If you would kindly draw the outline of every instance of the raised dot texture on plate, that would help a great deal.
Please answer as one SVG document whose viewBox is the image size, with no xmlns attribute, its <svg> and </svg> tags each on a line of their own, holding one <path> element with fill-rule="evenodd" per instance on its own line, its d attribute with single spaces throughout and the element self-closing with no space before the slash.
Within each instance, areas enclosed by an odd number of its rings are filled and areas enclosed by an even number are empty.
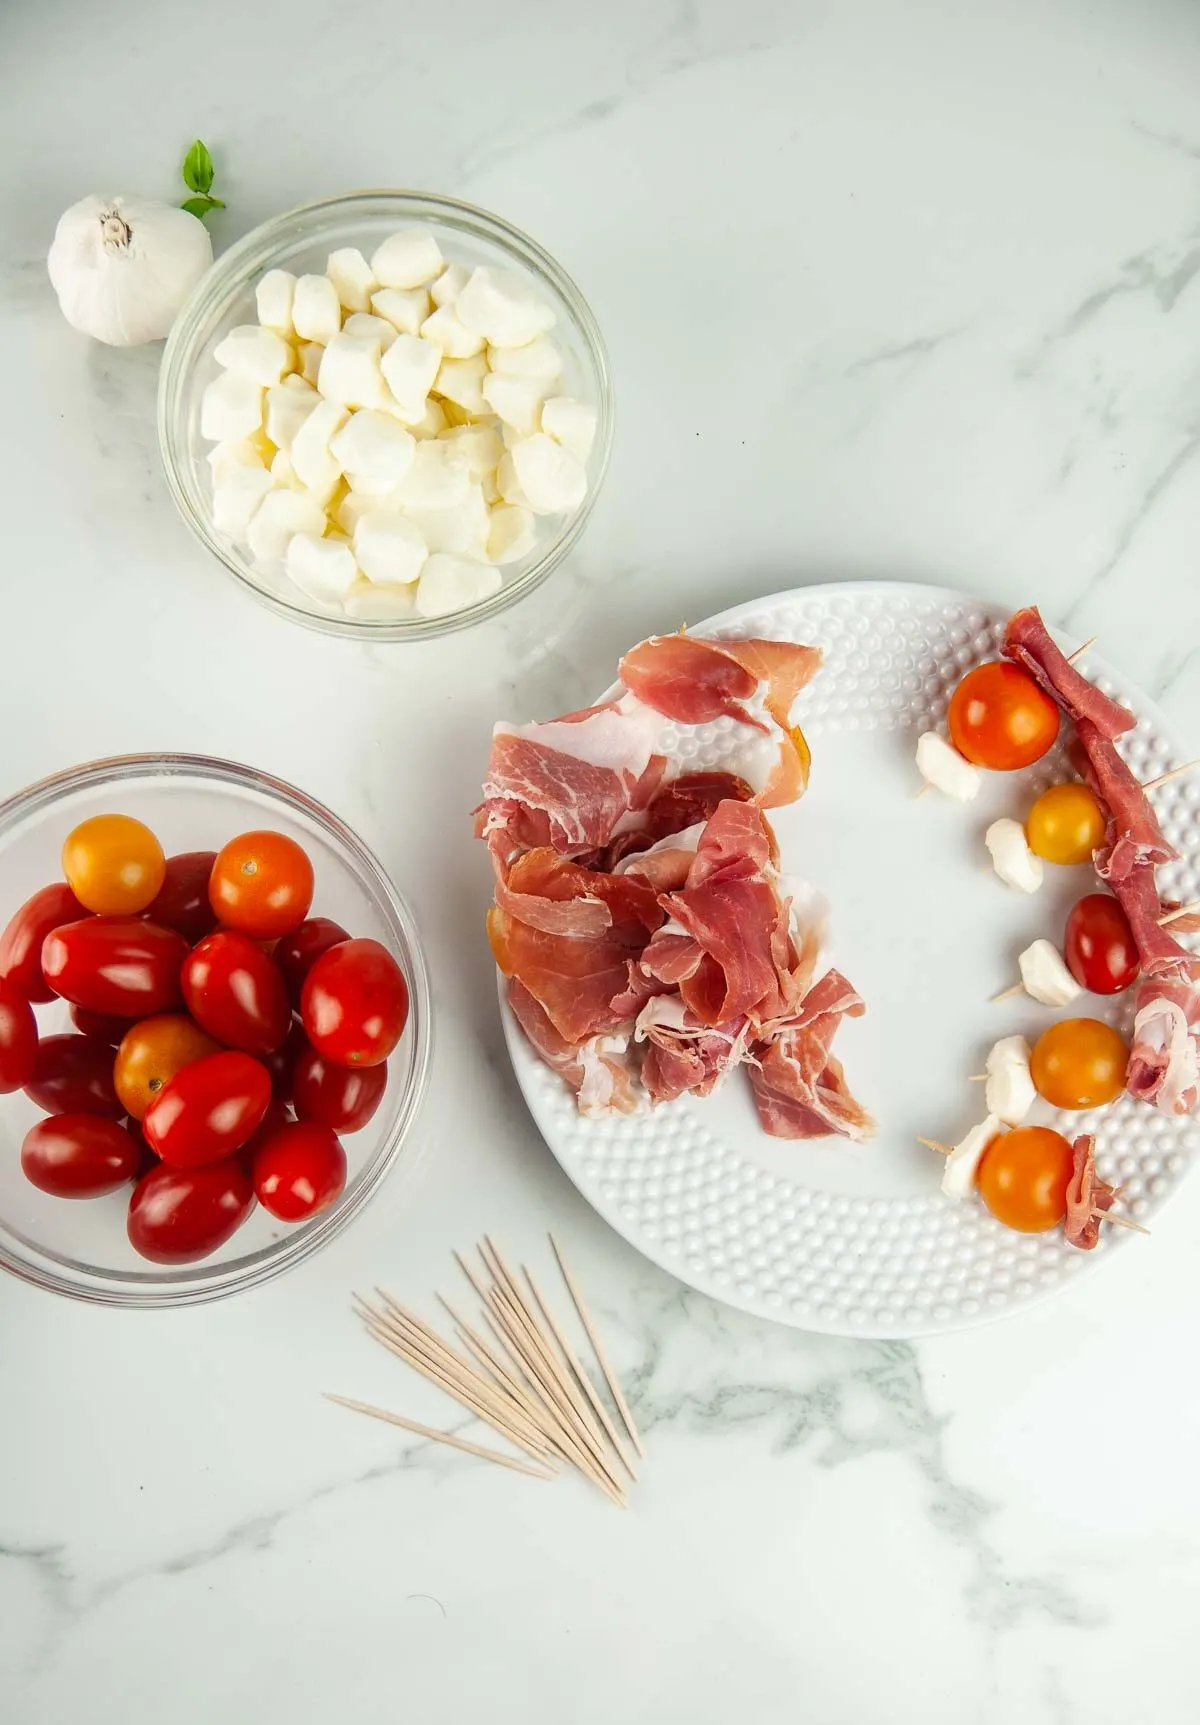
<svg viewBox="0 0 1200 1725">
<path fill-rule="evenodd" d="M 791 1145 L 766 1138 L 757 1127 L 742 1074 L 716 1099 L 669 1104 L 647 1116 L 601 1121 L 582 1120 L 558 1078 L 535 1060 L 505 1008 L 505 1029 L 514 1069 L 535 1120 L 552 1150 L 589 1202 L 634 1245 L 700 1290 L 774 1321 L 844 1336 L 912 1337 L 980 1324 L 1045 1298 L 1120 1251 L 1154 1249 L 1154 1243 L 1127 1231 L 1105 1230 L 1096 1252 L 1080 1253 L 1060 1233 L 1026 1237 L 1004 1229 L 976 1202 L 942 1198 L 938 1157 L 921 1162 L 909 1129 L 941 1136 L 937 1120 L 897 1118 L 889 1077 L 924 1054 L 910 1006 L 890 1019 L 872 1000 L 890 979 L 885 951 L 874 965 L 856 950 L 845 967 L 868 1001 L 864 1029 L 880 1021 L 898 1052 L 858 1068 L 857 1041 L 843 1051 L 851 1084 L 881 1122 L 877 1140 L 859 1148 L 834 1139 Z M 1007 612 L 933 587 L 857 584 L 787 592 L 690 625 L 693 633 L 813 642 L 825 649 L 824 667 L 798 701 L 794 714 L 814 746 L 814 790 L 830 755 L 850 764 L 856 797 L 885 796 L 897 819 L 921 820 L 922 858 L 935 872 L 919 903 L 927 910 L 945 885 L 974 894 L 995 982 L 936 948 L 922 994 L 941 980 L 975 1017 L 960 1061 L 947 1058 L 925 1085 L 924 1106 L 964 1129 L 973 1121 L 966 1077 L 991 1036 L 1045 1027 L 1049 1014 L 1006 1022 L 987 1002 L 1024 939 L 1019 907 L 978 864 L 979 814 L 929 798 L 913 805 L 915 734 L 942 721 L 949 696 L 965 669 L 996 654 Z M 1110 1107 L 1087 1115 L 1045 1114 L 1045 1122 L 1069 1134 L 1095 1132 L 1099 1173 L 1125 1183 L 1122 1208 L 1149 1225 L 1196 1160 L 1200 1124 L 1164 1116 L 1124 1095 Z M 1087 671 L 1140 717 L 1121 749 L 1140 779 L 1192 755 L 1146 698 L 1102 662 L 1103 641 L 1087 653 Z M 833 898 L 834 963 L 883 877 L 892 896 L 909 885 L 892 860 L 881 877 L 877 836 L 852 897 L 783 844 L 783 861 Z M 1200 788 L 1183 781 L 1156 795 L 1183 858 L 1162 880 L 1182 900 L 1200 898 L 1200 824 L 1193 819 Z M 986 776 L 995 788 L 995 813 L 1017 812 L 1067 769 L 1062 737 L 1049 756 L 1023 774 Z M 720 723 L 688 736 L 687 758 L 713 768 L 736 757 L 738 737 Z M 1090 1007 L 1128 1034 L 1132 1004 L 1120 998 Z M 664 1191 L 683 1220 L 657 1239 Z M 802 802 L 788 831 L 814 837 Z M 1082 888 L 1068 869 L 1061 916 Z M 862 824 L 863 849 L 872 845 L 872 828 Z"/>
</svg>

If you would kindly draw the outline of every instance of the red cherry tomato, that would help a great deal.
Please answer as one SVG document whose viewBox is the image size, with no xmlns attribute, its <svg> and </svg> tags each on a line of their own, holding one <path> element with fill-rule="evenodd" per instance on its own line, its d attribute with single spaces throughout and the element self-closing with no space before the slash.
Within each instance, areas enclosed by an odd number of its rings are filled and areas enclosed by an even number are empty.
<svg viewBox="0 0 1200 1725">
<path fill-rule="evenodd" d="M 9 980 L 31 1003 L 44 1003 L 54 998 L 54 991 L 45 980 L 42 969 L 42 951 L 45 938 L 56 928 L 84 917 L 88 914 L 67 885 L 56 883 L 39 890 L 16 912 L 0 936 L 0 979 Z"/>
<path fill-rule="evenodd" d="M 259 1147 L 280 1128 L 293 1123 L 294 1117 L 290 1108 L 277 1097 L 273 1097 L 260 1124 L 238 1153 L 239 1159 L 247 1170 L 252 1169 L 253 1159 Z"/>
<path fill-rule="evenodd" d="M 239 1051 L 224 1051 L 198 1059 L 183 1068 L 158 1092 L 143 1116 L 142 1129 L 147 1142 L 167 1165 L 188 1169 L 227 1158 L 247 1142 L 262 1120 L 271 1101 L 270 1077 L 262 1063 Z"/>
<path fill-rule="evenodd" d="M 1064 954 L 1068 969 L 1082 987 L 1098 994 L 1111 995 L 1122 992 L 1133 983 L 1140 971 L 1140 958 L 1127 916 L 1117 899 L 1106 893 L 1092 893 L 1081 898 L 1071 911 L 1066 923 Z"/>
<path fill-rule="evenodd" d="M 328 1127 L 301 1121 L 282 1127 L 260 1145 L 253 1160 L 253 1179 L 257 1198 L 271 1214 L 284 1221 L 298 1221 L 316 1215 L 333 1203 L 345 1187 L 347 1159 L 338 1138 Z"/>
<path fill-rule="evenodd" d="M 292 933 L 281 940 L 274 953 L 274 960 L 282 975 L 294 1008 L 299 1008 L 302 986 L 309 971 L 318 959 L 334 946 L 350 938 L 348 932 L 331 919 L 319 917 L 306 920 Z"/>
<path fill-rule="evenodd" d="M 217 927 L 217 920 L 209 900 L 209 881 L 216 858 L 216 852 L 198 851 L 178 854 L 166 860 L 164 883 L 147 911 L 148 918 L 162 926 L 174 929 L 193 944 Z"/>
<path fill-rule="evenodd" d="M 43 1038 L 38 1044 L 33 1076 L 25 1088 L 26 1095 L 47 1114 L 87 1114 L 119 1119 L 126 1111 L 114 1087 L 114 1050 L 106 1044 L 78 1034 L 61 1034 Z"/>
<path fill-rule="evenodd" d="M 28 1000 L 11 982 L 0 980 L 0 1094 L 7 1094 L 23 1088 L 31 1079 L 35 1070 L 38 1041 L 36 1020 Z"/>
<path fill-rule="evenodd" d="M 96 916 L 57 928 L 48 935 L 42 947 L 42 965 L 46 979 L 63 998 L 94 1011 L 137 1018 L 168 1010 L 179 1003 L 181 996 L 180 971 L 188 949 L 179 933 L 136 918 Z"/>
<path fill-rule="evenodd" d="M 256 1054 L 265 1054 L 282 1046 L 293 1018 L 281 975 L 270 958 L 245 935 L 234 931 L 220 930 L 201 941 L 187 957 L 182 973 L 183 993 L 188 1009 L 201 1027 L 223 1044 Z"/>
<path fill-rule="evenodd" d="M 271 1076 L 274 1097 L 289 1105 L 293 1099 L 296 1066 L 301 1057 L 310 1047 L 301 1022 L 294 1019 L 285 1041 L 281 1047 L 260 1057 Z"/>
<path fill-rule="evenodd" d="M 338 1133 L 356 1132 L 368 1123 L 376 1111 L 388 1083 L 386 1062 L 374 1066 L 355 1068 L 334 1065 L 310 1046 L 297 1060 L 294 1077 L 294 1105 L 299 1118 L 326 1126 Z"/>
<path fill-rule="evenodd" d="M 408 991 L 403 974 L 393 958 L 378 941 L 353 938 L 329 949 L 312 967 L 302 987 L 301 1016 L 311 1044 L 332 1063 L 349 1066 L 371 1066 L 385 1061 L 400 1039 L 408 1016 Z"/>
<path fill-rule="evenodd" d="M 39 1122 L 27 1134 L 22 1145 L 21 1166 L 28 1180 L 41 1190 L 56 1197 L 79 1198 L 96 1197 L 115 1190 L 133 1178 L 139 1161 L 139 1147 L 131 1134 L 114 1120 L 83 1113 L 62 1113 Z"/>
<path fill-rule="evenodd" d="M 242 834 L 228 842 L 218 855 L 209 884 L 210 903 L 220 922 L 258 939 L 271 939 L 292 933 L 304 921 L 312 901 L 314 882 L 312 864 L 300 844 L 286 835 L 266 829 Z"/>
<path fill-rule="evenodd" d="M 238 1159 L 232 1158 L 186 1170 L 159 1165 L 143 1176 L 134 1191 L 129 1208 L 127 1230 L 130 1243 L 141 1256 L 160 1264 L 181 1264 L 205 1258 L 226 1242 L 247 1217 L 254 1205 L 254 1193 L 247 1174 Z"/>
<path fill-rule="evenodd" d="M 134 1023 L 133 1019 L 97 1012 L 72 1004 L 69 1009 L 69 1016 L 77 1031 L 90 1038 L 116 1048 Z"/>
<path fill-rule="evenodd" d="M 1057 706 L 1024 669 L 1000 660 L 977 666 L 962 679 L 951 698 L 948 716 L 951 739 L 958 751 L 973 763 L 994 770 L 1012 770 L 1029 766 L 1046 754 L 1058 736 L 1060 717 Z"/>
</svg>

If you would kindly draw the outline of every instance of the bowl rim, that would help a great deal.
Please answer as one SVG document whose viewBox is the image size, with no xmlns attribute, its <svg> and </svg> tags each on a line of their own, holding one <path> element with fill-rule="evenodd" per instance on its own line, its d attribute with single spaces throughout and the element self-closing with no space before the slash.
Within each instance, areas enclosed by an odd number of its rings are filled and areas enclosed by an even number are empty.
<svg viewBox="0 0 1200 1725">
<path fill-rule="evenodd" d="M 367 188 L 298 204 L 257 225 L 220 255 L 192 289 L 168 336 L 159 373 L 156 425 L 160 461 L 172 501 L 188 528 L 246 593 L 277 614 L 319 633 L 368 642 L 402 642 L 435 638 L 491 619 L 541 586 L 574 548 L 590 520 L 609 468 L 614 435 L 615 407 L 610 362 L 597 320 L 573 277 L 536 240 L 502 217 L 475 204 L 438 192 L 387 187 Z M 346 210 L 370 200 L 382 200 L 403 208 L 420 205 L 413 218 L 436 222 L 441 211 L 453 225 L 464 226 L 511 251 L 545 275 L 575 320 L 596 372 L 598 424 L 585 498 L 522 577 L 477 604 L 440 618 L 361 619 L 311 612 L 260 586 L 214 530 L 208 517 L 195 506 L 183 474 L 184 461 L 176 432 L 182 417 L 182 394 L 198 353 L 195 346 L 196 327 L 230 291 L 237 277 L 271 265 L 259 252 L 297 221 Z"/>
<path fill-rule="evenodd" d="M 289 782 L 265 771 L 221 757 L 181 752 L 148 752 L 107 757 L 55 772 L 0 800 L 0 841 L 30 816 L 51 807 L 66 794 L 128 780 L 158 776 L 215 780 L 267 791 L 306 816 L 352 857 L 356 869 L 367 876 L 403 940 L 410 1009 L 406 1033 L 413 1036 L 412 1067 L 396 1121 L 358 1181 L 327 1211 L 235 1263 L 205 1265 L 205 1261 L 141 1272 L 82 1271 L 0 1220 L 0 1267 L 28 1284 L 90 1303 L 129 1308 L 150 1309 L 203 1303 L 256 1287 L 308 1259 L 337 1236 L 364 1207 L 395 1165 L 419 1115 L 428 1088 L 433 1046 L 432 1003 L 427 964 L 413 913 L 372 850 L 347 824 L 318 800 Z M 420 1158 L 421 1145 L 405 1162 L 410 1174 Z M 10 1240 L 32 1255 L 28 1260 L 12 1252 Z"/>
</svg>

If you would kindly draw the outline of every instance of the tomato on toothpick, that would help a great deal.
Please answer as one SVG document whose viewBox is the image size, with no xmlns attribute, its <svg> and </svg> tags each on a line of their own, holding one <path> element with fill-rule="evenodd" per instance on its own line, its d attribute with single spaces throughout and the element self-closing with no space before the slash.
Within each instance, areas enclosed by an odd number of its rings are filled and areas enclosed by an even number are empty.
<svg viewBox="0 0 1200 1725">
<path fill-rule="evenodd" d="M 1084 1110 L 1102 1106 L 1116 1099 L 1124 1089 L 1129 1050 L 1113 1027 L 1091 1017 L 1062 1020 L 1045 1030 L 1034 1045 L 1031 1058 L 1031 1076 L 1040 1095 L 1055 1107 L 1067 1110 Z"/>
<path fill-rule="evenodd" d="M 1105 893 L 1092 893 L 1080 899 L 1067 917 L 1064 943 L 1064 956 L 1070 972 L 1083 988 L 1100 995 L 1113 995 L 1123 992 L 1136 980 L 1140 969 L 1140 958 L 1126 913 L 1115 898 Z"/>
<path fill-rule="evenodd" d="M 1057 739 L 1060 721 L 1058 707 L 1025 670 L 1003 660 L 977 666 L 962 679 L 951 698 L 948 716 L 951 739 L 956 749 L 971 763 L 993 770 L 1012 770 L 1027 767 L 1043 757 Z"/>
<path fill-rule="evenodd" d="M 1030 849 L 1045 861 L 1064 866 L 1078 865 L 1090 861 L 1093 853 L 1103 842 L 1107 824 L 1107 817 L 1094 793 L 1084 784 L 1072 782 L 1051 786 L 1036 799 L 1026 820 L 1026 836 Z"/>
<path fill-rule="evenodd" d="M 983 1153 L 977 1172 L 977 1185 L 986 1207 L 1004 1226 L 1026 1233 L 1044 1232 L 1062 1222 L 1066 1214 L 1066 1194 L 1073 1167 L 1073 1149 L 1066 1138 L 1049 1128 L 1018 1127 L 992 1139 Z"/>
</svg>

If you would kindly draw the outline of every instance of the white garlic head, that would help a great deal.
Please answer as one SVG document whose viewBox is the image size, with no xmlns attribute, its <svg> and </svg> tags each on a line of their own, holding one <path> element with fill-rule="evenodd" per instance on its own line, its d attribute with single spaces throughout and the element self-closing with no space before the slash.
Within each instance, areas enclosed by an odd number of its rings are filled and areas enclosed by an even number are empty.
<svg viewBox="0 0 1200 1725">
<path fill-rule="evenodd" d="M 183 209 L 150 200 L 90 196 L 73 205 L 60 218 L 47 260 L 50 278 L 68 323 L 109 346 L 131 346 L 166 337 L 189 292 L 212 263 L 212 241 L 202 222 Z"/>
</svg>

